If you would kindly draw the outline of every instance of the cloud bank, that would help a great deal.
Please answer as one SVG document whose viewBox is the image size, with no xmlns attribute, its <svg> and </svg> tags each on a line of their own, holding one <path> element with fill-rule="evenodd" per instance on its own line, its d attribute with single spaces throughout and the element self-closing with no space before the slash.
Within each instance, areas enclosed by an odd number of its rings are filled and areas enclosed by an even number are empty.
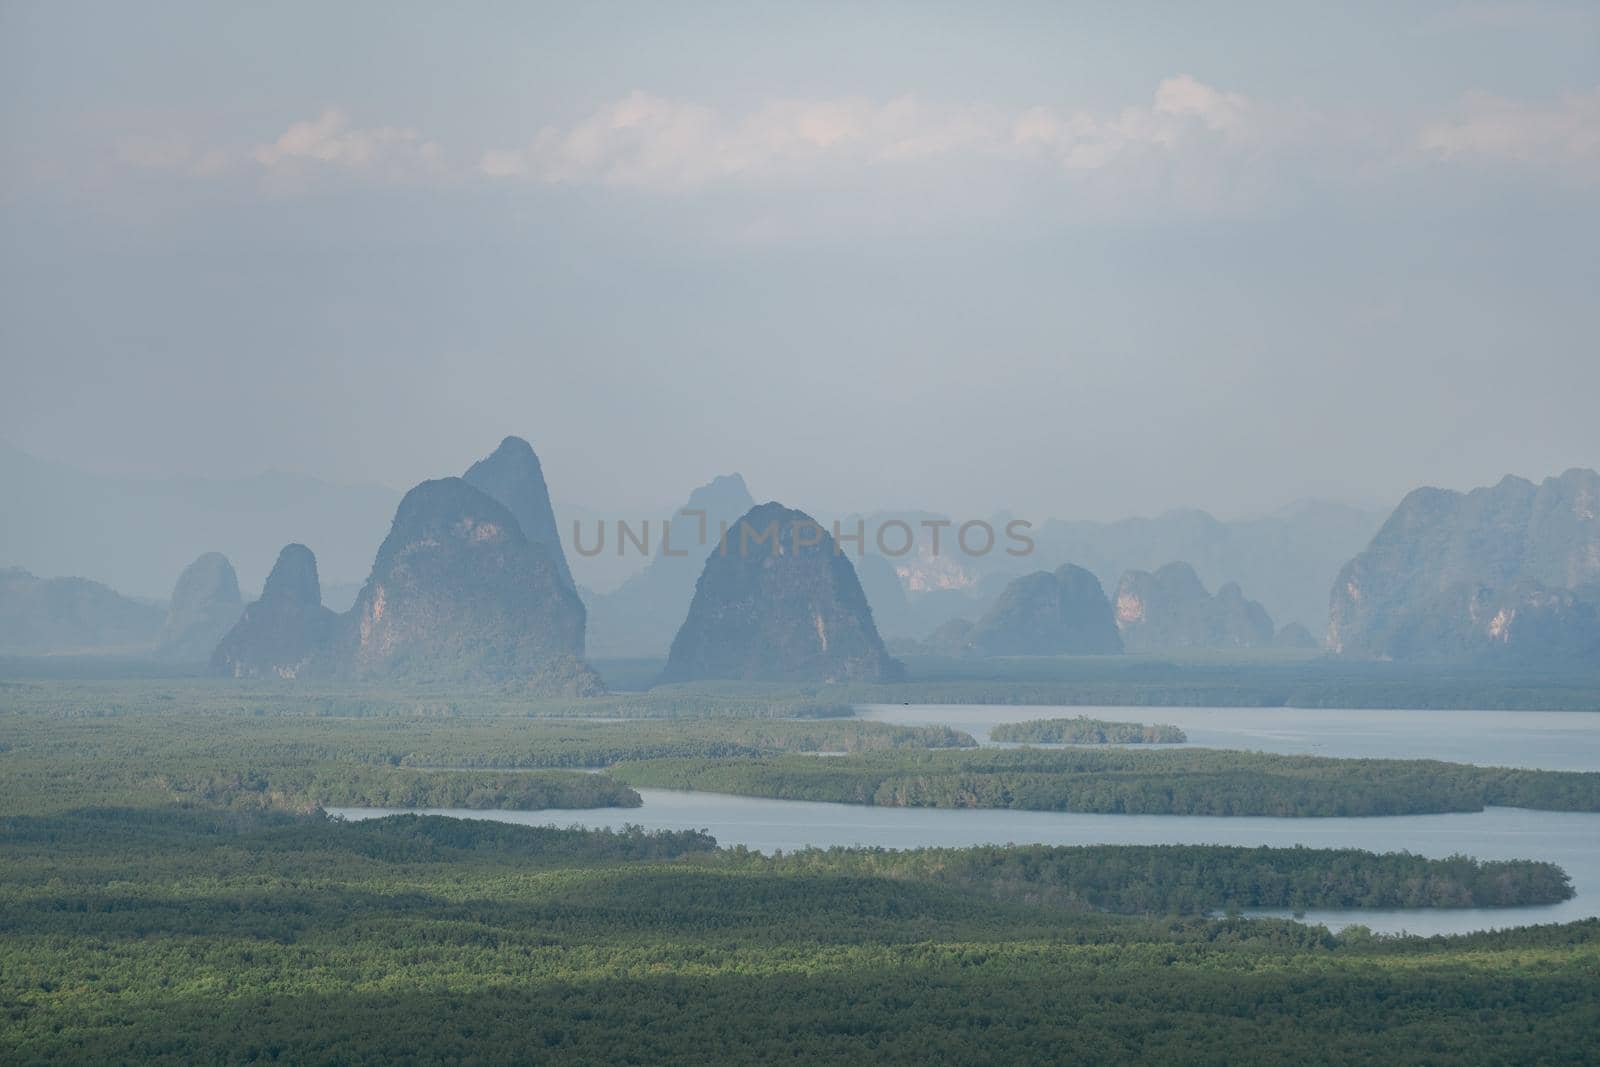
<svg viewBox="0 0 1600 1067">
<path fill-rule="evenodd" d="M 723 189 L 785 190 L 997 181 L 1051 184 L 1082 195 L 1085 203 L 1156 201 L 1206 210 L 1231 210 L 1329 183 L 1362 181 L 1424 161 L 1464 168 L 1516 167 L 1569 183 L 1600 182 L 1600 88 L 1540 104 L 1469 93 L 1452 112 L 1403 123 L 1381 117 L 1330 115 L 1297 103 L 1267 102 L 1181 74 L 1160 81 L 1146 101 L 1112 109 L 1039 105 L 1009 110 L 982 103 L 947 103 L 917 97 L 766 100 L 741 113 L 637 90 L 566 122 L 545 125 L 523 143 L 447 151 L 442 140 L 405 125 L 361 125 L 336 106 L 291 124 L 267 140 L 231 146 L 199 143 L 186 135 L 132 135 L 118 143 L 123 164 L 204 178 L 251 175 L 271 190 L 294 190 L 334 175 L 359 180 L 602 188 L 627 193 L 671 196 Z"/>
</svg>

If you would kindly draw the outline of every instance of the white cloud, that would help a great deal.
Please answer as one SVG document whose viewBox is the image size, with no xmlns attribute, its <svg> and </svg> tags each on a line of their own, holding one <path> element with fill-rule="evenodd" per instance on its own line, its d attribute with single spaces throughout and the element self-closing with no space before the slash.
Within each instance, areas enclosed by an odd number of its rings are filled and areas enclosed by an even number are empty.
<svg viewBox="0 0 1600 1067">
<path fill-rule="evenodd" d="M 439 146 L 413 129 L 396 127 L 354 128 L 341 110 L 329 108 L 315 119 L 292 124 L 273 142 L 256 147 L 251 155 L 255 162 L 270 171 L 299 171 L 309 166 L 320 165 L 353 171 L 381 171 L 393 176 L 409 172 L 437 169 L 441 163 Z"/>
<path fill-rule="evenodd" d="M 1588 180 L 1600 177 L 1600 88 L 1584 93 L 1571 94 L 1548 106 L 1530 105 L 1487 94 L 1472 94 L 1464 100 L 1458 116 L 1425 126 L 1417 142 L 1425 153 L 1447 160 L 1474 160 L 1504 163 L 1547 170 L 1556 175 Z"/>
<path fill-rule="evenodd" d="M 518 182 L 550 186 L 597 186 L 667 195 L 713 189 L 846 191 L 880 211 L 886 194 L 902 213 L 919 196 L 930 214 L 949 208 L 995 218 L 1013 209 L 1017 196 L 1046 197 L 1080 215 L 1239 212 L 1290 202 L 1312 188 L 1364 185 L 1407 171 L 1419 154 L 1457 166 L 1503 161 L 1559 176 L 1600 179 L 1600 89 L 1539 107 L 1480 94 L 1466 99 L 1457 114 L 1423 125 L 1404 126 L 1370 113 L 1321 113 L 1300 105 L 1265 101 L 1182 74 L 1161 80 L 1143 103 L 1098 109 L 1044 104 L 1020 108 L 932 101 L 916 96 L 766 100 L 740 112 L 636 91 L 575 120 L 545 127 L 523 146 L 479 151 L 469 169 L 447 165 L 439 143 L 410 126 L 358 126 L 338 107 L 289 125 L 268 143 L 213 144 L 178 134 L 126 138 L 116 148 L 125 165 L 200 177 L 255 174 L 269 190 L 295 191 L 317 181 Z M 814 197 L 808 210 L 828 210 Z"/>
<path fill-rule="evenodd" d="M 354 127 L 345 112 L 331 107 L 313 119 L 292 123 L 270 143 L 252 145 L 247 142 L 207 143 L 183 133 L 126 136 L 115 142 L 117 158 L 124 164 L 140 169 L 166 171 L 198 178 L 215 178 L 236 174 L 254 174 L 263 178 L 271 188 L 292 189 L 302 186 L 319 172 L 356 174 L 379 179 L 440 178 L 447 172 L 439 144 L 413 129 L 389 126 L 369 128 Z"/>
<path fill-rule="evenodd" d="M 116 144 L 117 156 L 121 162 L 140 169 L 171 171 L 202 178 L 218 177 L 234 169 L 241 162 L 239 153 L 222 148 L 197 146 L 192 138 L 180 133 L 166 135 L 125 137 Z"/>
<path fill-rule="evenodd" d="M 858 98 L 770 101 L 739 117 L 703 105 L 636 92 L 569 125 L 544 128 L 526 149 L 485 152 L 478 169 L 490 178 L 524 178 L 554 184 L 590 183 L 669 192 L 739 182 L 779 180 L 916 163 L 1045 162 L 1070 172 L 1108 167 L 1136 149 L 1175 155 L 1199 144 L 1244 144 L 1264 131 L 1263 111 L 1243 94 L 1221 91 L 1184 74 L 1159 83 L 1150 104 L 1105 114 L 1037 107 L 1014 113 L 982 105 L 936 105 L 908 95 L 878 102 Z"/>
</svg>

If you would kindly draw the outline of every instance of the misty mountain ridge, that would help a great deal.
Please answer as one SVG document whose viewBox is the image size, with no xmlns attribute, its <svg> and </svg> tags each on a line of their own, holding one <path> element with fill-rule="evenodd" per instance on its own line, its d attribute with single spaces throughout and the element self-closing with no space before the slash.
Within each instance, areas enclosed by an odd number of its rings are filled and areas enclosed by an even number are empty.
<svg viewBox="0 0 1600 1067">
<path fill-rule="evenodd" d="M 1578 468 L 1538 484 L 1514 476 L 1465 493 L 1429 488 L 1414 490 L 1385 521 L 1353 505 L 1302 499 L 1260 518 L 1224 522 L 1196 508 L 1110 522 L 1048 520 L 1031 528 L 1035 551 L 1023 557 L 965 552 L 947 526 L 936 555 L 920 523 L 945 519 L 932 511 L 881 512 L 839 520 L 846 532 L 863 519 L 869 532 L 865 557 L 846 543 L 853 578 L 873 613 L 875 632 L 900 638 L 924 638 L 957 619 L 967 620 L 939 635 L 944 647 L 966 647 L 1019 579 L 1071 564 L 1117 592 L 1119 627 L 1128 652 L 1194 648 L 1313 648 L 1326 636 L 1344 655 L 1407 659 L 1494 657 L 1512 662 L 1589 656 L 1600 575 L 1596 473 Z M 7 508 L 1 532 L 9 549 L 93 555 L 128 531 L 127 542 L 105 552 L 109 570 L 126 566 L 134 551 L 172 555 L 180 538 L 200 545 L 162 611 L 94 580 L 41 578 L 18 568 L 0 586 L 0 647 L 12 652 L 107 651 L 197 662 L 230 615 L 242 611 L 230 556 L 212 556 L 208 530 L 235 530 L 256 541 L 265 536 L 252 522 L 279 526 L 334 500 L 324 527 L 365 525 L 377 500 L 391 492 L 375 486 L 336 487 L 304 476 L 271 473 L 232 481 L 197 479 L 116 480 L 83 474 L 0 445 L 0 469 L 20 506 Z M 652 522 L 652 559 L 613 592 L 571 598 L 586 619 L 573 636 L 572 603 L 537 625 L 567 634 L 532 656 L 650 656 L 668 652 L 689 611 L 711 545 L 701 546 L 701 519 L 675 512 L 669 523 L 675 554 L 660 554 L 662 519 Z M 543 532 L 531 539 L 562 589 L 574 593 L 568 560 L 537 456 L 525 440 L 510 436 L 458 480 Z M 706 540 L 756 506 L 742 476 L 725 473 L 690 492 L 684 509 L 704 509 Z M 898 558 L 878 553 L 870 531 L 890 518 L 908 523 L 917 533 L 914 550 Z M 337 580 L 320 587 L 331 605 L 353 612 L 373 570 L 366 581 Z M 1303 603 L 1318 584 L 1324 611 L 1314 627 L 1276 607 Z M 1126 618 L 1124 594 L 1144 604 L 1148 619 Z M 1184 581 L 1161 579 L 1174 559 L 1188 566 Z M 1012 604 L 991 621 L 1004 633 Z M 361 553 L 372 564 L 374 534 Z M 204 578 L 188 572 L 207 559 Z M 310 667 L 342 675 L 346 667 Z"/>
<path fill-rule="evenodd" d="M 741 474 L 720 475 L 692 491 L 682 508 L 674 512 L 667 527 L 673 555 L 660 552 L 660 524 L 653 522 L 650 527 L 656 532 L 649 563 L 610 594 L 591 594 L 587 599 L 590 609 L 589 647 L 594 656 L 659 655 L 667 651 L 683 622 L 708 555 L 716 549 L 722 528 L 731 526 L 756 505 Z M 704 511 L 704 517 L 688 514 L 684 511 Z"/>
<path fill-rule="evenodd" d="M 1575 468 L 1537 484 L 1515 475 L 1465 493 L 1427 487 L 1409 493 L 1366 547 L 1342 568 L 1330 592 L 1328 647 L 1348 656 L 1420 660 L 1470 660 L 1511 664 L 1600 663 L 1600 473 Z"/>
<path fill-rule="evenodd" d="M 1269 613 L 1258 603 L 1245 597 L 1237 582 L 1226 583 L 1212 595 L 1188 562 L 1171 562 L 1152 572 L 1137 570 L 1124 574 L 1115 593 L 1115 618 L 1126 648 L 1129 652 L 1164 652 L 1186 650 L 1256 649 L 1272 646 L 1277 632 Z"/>
<path fill-rule="evenodd" d="M 1043 656 L 1210 651 L 1220 652 L 1262 648 L 1315 649 L 1318 643 L 1304 627 L 1292 623 L 1279 632 L 1262 605 L 1246 598 L 1237 583 L 1227 583 L 1211 595 L 1187 562 L 1166 563 L 1153 572 L 1136 570 L 1125 573 L 1117 583 L 1114 604 L 1091 571 L 1071 564 L 1014 578 L 976 623 L 958 617 L 942 624 L 915 649 L 939 656 Z"/>
<path fill-rule="evenodd" d="M 1026 556 L 1009 556 L 999 546 L 985 555 L 965 553 L 956 542 L 953 526 L 944 530 L 937 557 L 925 532 L 913 550 L 902 557 L 879 557 L 869 539 L 868 559 L 882 558 L 899 577 L 903 602 L 890 594 L 879 566 L 856 562 L 884 632 L 900 638 L 922 639 L 956 618 L 974 619 L 991 609 L 1011 581 L 1027 574 L 1068 565 L 1081 566 L 1095 575 L 1104 589 L 1114 589 L 1129 571 L 1153 571 L 1173 561 L 1185 561 L 1205 585 L 1219 588 L 1236 582 L 1272 616 L 1321 634 L 1327 610 L 1327 591 L 1340 566 L 1364 545 L 1383 522 L 1383 514 L 1340 502 L 1302 499 L 1263 517 L 1224 521 L 1198 509 L 1176 509 L 1154 516 L 1111 521 L 1048 519 L 1031 527 L 1034 550 Z M 864 516 L 871 530 L 874 524 L 893 518 L 912 524 L 949 518 L 932 512 L 900 511 L 848 517 L 849 524 Z M 987 520 L 999 532 L 1012 515 L 999 513 Z"/>
<path fill-rule="evenodd" d="M 125 653 L 150 652 L 161 632 L 166 612 L 158 605 L 126 597 L 102 583 L 75 577 L 39 578 L 24 569 L 0 568 L 0 647 L 7 651 L 40 654 L 89 651 Z"/>
<path fill-rule="evenodd" d="M 1011 581 L 987 613 L 968 629 L 941 629 L 941 642 L 947 646 L 957 633 L 978 656 L 1029 656 L 1115 654 L 1123 651 L 1123 641 L 1110 603 L 1095 575 L 1082 568 L 1066 563 L 1054 571 L 1040 571 Z"/>
</svg>

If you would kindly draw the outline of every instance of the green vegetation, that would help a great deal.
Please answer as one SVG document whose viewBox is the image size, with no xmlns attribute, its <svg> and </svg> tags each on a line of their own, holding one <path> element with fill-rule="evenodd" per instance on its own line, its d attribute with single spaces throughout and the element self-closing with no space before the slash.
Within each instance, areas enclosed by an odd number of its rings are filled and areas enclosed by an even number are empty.
<svg viewBox="0 0 1600 1067">
<path fill-rule="evenodd" d="M 819 697 L 820 687 L 757 683 L 707 682 L 658 687 L 648 692 L 626 692 L 596 697 L 550 698 L 532 695 L 516 686 L 444 686 L 311 681 L 168 678 L 27 677 L 23 680 L 0 681 L 0 708 L 71 715 L 97 715 L 132 712 L 195 711 L 351 718 L 412 717 L 487 717 L 596 719 L 847 718 L 854 714 L 850 704 Z"/>
<path fill-rule="evenodd" d="M 605 775 L 559 771 L 486 773 L 476 771 L 420 770 L 343 764 L 281 766 L 259 769 L 246 763 L 238 769 L 159 775 L 154 784 L 167 787 L 177 802 L 196 800 L 236 807 L 278 807 L 304 811 L 322 807 L 434 808 L 530 810 L 641 806 L 639 794 Z"/>
<path fill-rule="evenodd" d="M 1186 733 L 1176 726 L 1165 724 L 1148 724 L 1102 720 L 1080 716 L 1072 718 L 1057 718 L 998 724 L 990 731 L 990 739 L 999 742 L 1017 742 L 1031 744 L 1132 744 L 1182 743 L 1187 740 Z"/>
<path fill-rule="evenodd" d="M 203 685 L 196 693 L 175 689 L 169 702 L 157 692 L 135 690 L 138 698 L 77 703 L 84 691 L 33 687 L 0 716 L 0 811 L 29 810 L 48 797 L 56 810 L 111 803 L 141 805 L 193 800 L 235 806 L 281 806 L 303 810 L 318 806 L 569 808 L 638 805 L 638 795 L 603 774 L 529 773 L 530 769 L 602 768 L 618 761 L 673 756 L 752 756 L 789 752 L 857 752 L 974 744 L 968 735 L 942 727 L 901 727 L 859 720 L 718 719 L 681 721 L 583 721 L 474 714 L 380 714 L 344 717 L 271 704 L 206 710 Z"/>
<path fill-rule="evenodd" d="M 515 699 L 425 710 L 377 694 L 343 717 L 335 694 L 239 686 L 266 699 L 168 681 L 0 689 L 0 1062 L 666 1062 L 1239 1062 L 1405 1059 L 1475 1062 L 1581 1062 L 1600 1023 L 1600 921 L 1453 938 L 1381 938 L 1275 920 L 1206 917 L 1244 908 L 1528 905 L 1569 897 L 1566 875 L 1550 865 L 1295 849 L 1147 847 L 812 850 L 773 856 L 720 848 L 704 833 L 593 832 L 411 815 L 344 823 L 309 808 L 320 804 L 474 805 L 627 803 L 632 793 L 614 777 L 557 770 L 643 754 L 710 757 L 709 765 L 890 766 L 1061 756 L 1059 751 L 926 751 L 922 746 L 970 743 L 963 735 L 844 720 L 704 719 L 594 722 L 533 717 Z M 1184 752 L 1079 751 L 1078 755 L 1160 758 Z M 787 753 L 850 751 L 828 761 Z"/>
<path fill-rule="evenodd" d="M 1366 816 L 1475 811 L 1493 805 L 1567 811 L 1600 811 L 1600 773 L 1532 771 L 1417 760 L 1338 759 L 1201 749 L 1155 751 L 1023 748 L 979 751 L 878 753 L 821 761 L 790 756 L 750 759 L 668 759 L 621 764 L 610 772 L 628 784 L 790 799 L 889 806 L 1006 808 L 1114 814 L 1171 814 L 1228 816 Z"/>
<path fill-rule="evenodd" d="M 1579 1062 L 1588 1055 L 1600 1013 L 1593 978 L 1600 961 L 1600 922 L 1443 939 L 1387 939 L 1278 921 L 1166 917 L 1178 911 L 1351 899 L 1344 885 L 1386 901 L 1417 878 L 1453 897 L 1515 870 L 1529 892 L 1553 884 L 1541 868 L 1302 850 L 1176 849 L 992 849 L 898 853 L 826 851 L 776 858 L 713 849 L 703 834 L 590 833 L 408 815 L 350 824 L 280 813 L 108 809 L 0 820 L 0 1059 L 9 1062 L 517 1062 L 546 1059 L 684 1063 L 785 1060 L 980 1062 L 1047 1060 L 1320 1062 L 1397 1057 L 1468 1062 Z M 1150 912 L 1150 917 L 1112 917 L 1084 907 Z"/>
</svg>

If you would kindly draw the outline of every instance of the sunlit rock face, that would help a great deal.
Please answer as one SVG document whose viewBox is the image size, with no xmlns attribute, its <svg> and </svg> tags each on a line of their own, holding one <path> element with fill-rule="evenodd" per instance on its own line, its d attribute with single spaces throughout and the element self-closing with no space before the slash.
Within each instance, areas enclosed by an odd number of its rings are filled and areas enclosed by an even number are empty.
<svg viewBox="0 0 1600 1067">
<path fill-rule="evenodd" d="M 316 560 L 309 547 L 291 543 L 281 551 L 258 601 L 246 606 L 239 620 L 221 640 L 211 656 L 210 665 L 213 674 L 245 678 L 272 677 L 285 678 L 324 677 L 334 672 L 336 665 L 333 653 L 341 618 L 322 606 Z"/>
<path fill-rule="evenodd" d="M 992 656 L 1120 653 L 1124 647 L 1109 601 L 1095 576 L 1083 568 L 1068 563 L 1053 572 L 1042 571 L 1015 579 L 1007 585 L 993 607 L 963 636 L 976 654 Z M 948 643 L 956 631 L 946 631 L 940 639 Z"/>
<path fill-rule="evenodd" d="M 228 559 L 220 553 L 209 552 L 202 555 L 184 569 L 175 585 L 157 649 L 158 655 L 171 660 L 205 662 L 241 616 L 243 603 L 235 571 Z"/>
<path fill-rule="evenodd" d="M 1115 600 L 1116 621 L 1127 652 L 1156 652 L 1190 649 L 1239 649 L 1271 646 L 1276 632 L 1272 619 L 1261 605 L 1246 598 L 1237 583 L 1228 582 L 1211 595 L 1189 564 L 1175 561 L 1152 572 L 1128 571 L 1119 583 Z"/>
<path fill-rule="evenodd" d="M 599 690 L 599 681 L 583 661 L 585 609 L 545 547 L 529 541 L 509 508 L 459 477 L 423 482 L 408 493 L 399 506 L 389 534 L 378 551 L 371 574 L 348 617 L 338 652 L 339 673 L 360 678 L 380 677 L 520 683 L 542 691 L 585 693 Z"/>
<path fill-rule="evenodd" d="M 540 462 L 531 445 L 522 438 L 508 435 L 491 455 L 473 464 L 464 474 L 463 480 L 504 505 L 516 519 L 527 541 L 539 546 L 550 558 L 561 581 L 570 589 L 575 588 L 563 547 Z"/>
<path fill-rule="evenodd" d="M 1407 495 L 1367 548 L 1343 567 L 1330 594 L 1328 647 L 1344 655 L 1415 660 L 1472 660 L 1531 665 L 1596 665 L 1600 654 L 1600 474 L 1576 468 L 1538 485 L 1514 476 L 1467 494 L 1425 487 Z"/>
<path fill-rule="evenodd" d="M 837 551 L 831 534 L 805 513 L 771 502 L 755 507 L 730 526 L 725 544 L 713 548 L 705 561 L 688 614 L 673 642 L 663 680 L 732 679 L 799 681 L 886 681 L 902 677 L 902 667 L 887 654 L 849 557 Z"/>
</svg>

